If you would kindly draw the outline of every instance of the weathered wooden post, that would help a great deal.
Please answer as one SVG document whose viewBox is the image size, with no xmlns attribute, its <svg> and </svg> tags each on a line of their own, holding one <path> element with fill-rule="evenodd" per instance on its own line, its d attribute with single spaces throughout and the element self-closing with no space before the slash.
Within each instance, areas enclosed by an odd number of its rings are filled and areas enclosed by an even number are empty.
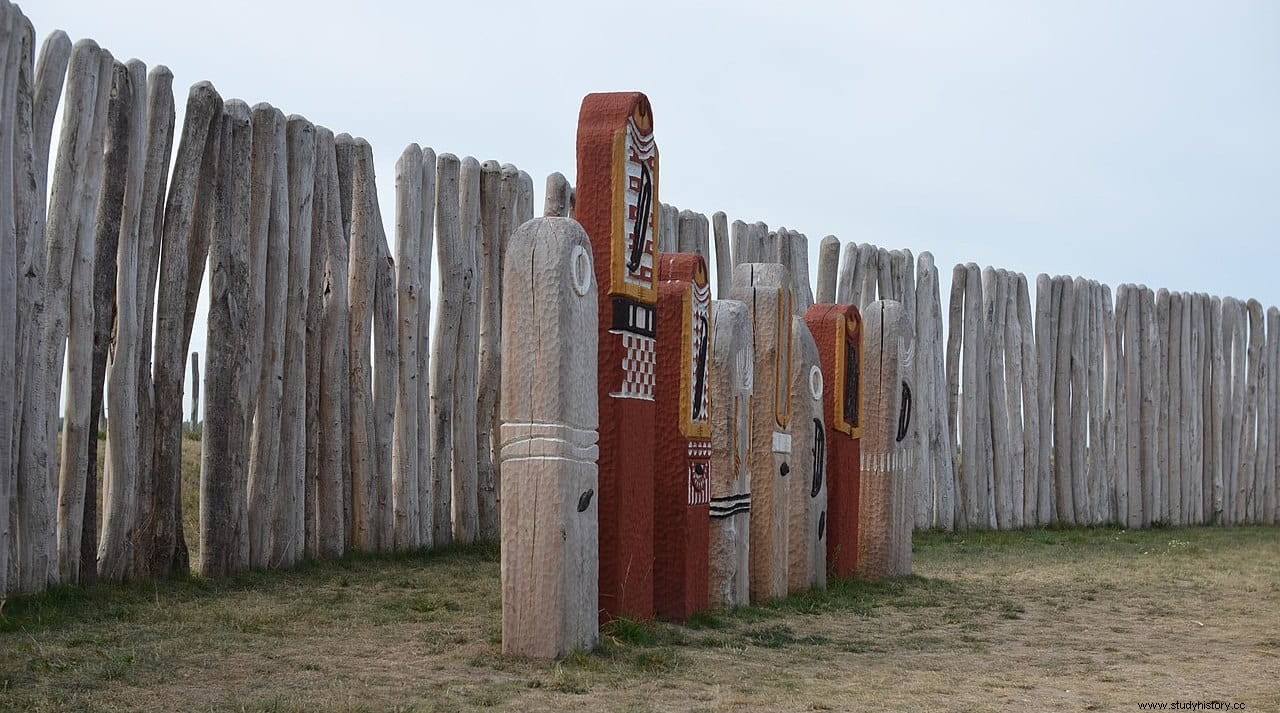
<svg viewBox="0 0 1280 713">
<path fill-rule="evenodd" d="M 412 550 L 419 546 L 419 518 L 420 494 L 418 489 L 419 457 L 419 381 L 421 377 L 420 314 L 422 298 L 421 273 L 419 262 L 423 223 L 423 153 L 419 144 L 409 144 L 396 164 L 396 189 L 397 193 L 396 232 L 398 376 L 395 416 L 396 437 L 393 445 L 392 466 L 394 512 L 394 543 L 397 550 Z"/>
<path fill-rule="evenodd" d="M 750 600 L 758 602 L 785 595 L 788 587 L 788 501 L 793 445 L 790 430 L 792 417 L 789 393 L 790 364 L 792 356 L 790 318 L 792 313 L 790 279 L 780 264 L 746 263 L 735 268 L 733 298 L 750 306 L 754 340 L 754 401 L 751 414 L 751 470 L 752 515 L 750 522 Z"/>
<path fill-rule="evenodd" d="M 1055 281 L 1055 306 L 1058 316 L 1057 323 L 1054 390 L 1053 451 L 1056 521 L 1070 526 L 1075 524 L 1075 509 L 1073 501 L 1072 474 L 1072 388 L 1071 373 L 1075 304 L 1074 282 L 1070 278 L 1058 277 Z"/>
<path fill-rule="evenodd" d="M 836 302 L 837 281 L 840 253 L 840 241 L 835 235 L 827 235 L 820 242 L 816 293 L 815 302 L 821 304 L 830 304 Z"/>
<path fill-rule="evenodd" d="M 113 533 L 92 553 L 102 577 L 114 582 L 135 575 L 137 559 L 132 549 L 138 507 L 139 465 L 137 362 L 139 327 L 137 284 L 139 239 L 143 182 L 146 160 L 146 66 L 132 59 L 124 72 L 118 74 L 117 105 L 112 112 L 112 137 L 107 146 L 125 152 L 124 164 L 111 167 L 120 174 L 108 177 L 104 184 L 104 202 L 109 194 L 108 186 L 120 181 L 118 218 L 103 220 L 106 210 L 99 206 L 99 229 L 106 221 L 118 234 L 117 255 L 112 261 L 116 267 L 109 276 L 116 281 L 115 289 L 103 291 L 110 296 L 111 302 L 99 302 L 99 312 L 108 312 L 106 305 L 116 302 L 114 345 L 103 368 L 110 418 L 108 425 L 108 459 L 103 478 L 103 531 Z M 122 121 L 125 135 L 117 134 L 116 112 L 127 114 Z M 103 335 L 109 342 L 111 328 L 106 326 Z M 98 248 L 106 249 L 107 240 L 102 240 Z M 103 277 L 95 268 L 95 277 Z"/>
<path fill-rule="evenodd" d="M 1040 449 L 1040 425 L 1039 402 L 1041 390 L 1037 361 L 1036 338 L 1027 280 L 1024 275 L 1018 274 L 1016 280 L 1017 318 L 1020 326 L 1022 374 L 1023 449 L 1023 509 L 1022 522 L 1024 526 L 1037 526 L 1037 522 L 1041 457 L 1045 458 Z"/>
<path fill-rule="evenodd" d="M 791 593 L 826 587 L 827 520 L 828 498 L 826 458 L 826 431 L 823 409 L 824 381 L 817 344 L 805 321 L 799 317 L 792 317 L 792 359 L 790 381 L 793 451 L 792 469 L 788 508 L 788 586 Z"/>
<path fill-rule="evenodd" d="M 392 455 L 395 432 L 394 422 L 398 389 L 398 369 L 397 298 L 394 260 L 391 255 L 378 202 L 372 204 L 373 223 L 377 236 L 377 260 L 376 264 L 373 336 L 374 340 L 374 388 L 373 413 L 376 462 L 374 488 L 374 546 L 380 553 L 394 550 L 394 502 L 392 472 Z"/>
<path fill-rule="evenodd" d="M 312 249 L 315 256 L 317 243 L 323 244 L 322 299 L 319 350 L 320 368 L 318 418 L 320 436 L 315 491 L 314 537 L 316 542 L 316 555 L 322 557 L 339 557 L 346 551 L 349 545 L 344 519 L 344 484 L 351 481 L 350 449 L 349 313 L 348 284 L 349 247 L 342 225 L 341 204 L 335 137 L 326 127 L 316 127 L 316 153 L 313 234 L 317 236 Z"/>
<path fill-rule="evenodd" d="M 1024 526 L 1023 511 L 1025 492 L 1025 477 L 1024 428 L 1021 393 L 1023 376 L 1021 324 L 1017 312 L 1017 275 L 1001 269 L 1000 274 L 1005 305 L 1001 311 L 1006 372 L 1005 387 L 1006 408 L 1008 426 L 1010 461 L 1009 465 L 1010 479 L 1009 497 L 1010 505 L 1009 527 L 1020 528 Z M 921 327 L 916 329 L 918 347 L 927 345 L 928 338 L 923 332 Z M 917 381 L 923 402 L 926 385 L 922 374 Z M 917 366 L 923 360 L 924 350 L 917 350 Z M 928 418 L 927 406 L 922 409 L 921 415 Z"/>
<path fill-rule="evenodd" d="M 966 496 L 963 481 L 964 461 L 961 449 L 969 447 L 962 443 L 961 365 L 960 360 L 965 333 L 964 322 L 966 268 L 964 264 L 956 264 L 953 268 L 948 307 L 948 327 L 945 362 L 946 374 L 948 432 L 952 477 L 952 523 L 955 530 L 964 530 L 969 527 L 965 503 Z"/>
<path fill-rule="evenodd" d="M 927 456 L 927 461 L 918 467 L 928 468 L 922 480 L 933 485 L 933 499 L 926 504 L 931 513 L 927 526 L 936 526 L 949 531 L 954 528 L 955 499 L 954 442 L 950 415 L 944 411 L 950 402 L 942 341 L 943 327 L 938 273 L 932 253 L 922 252 L 917 261 L 916 298 L 918 345 L 916 354 L 917 382 L 925 405 L 918 428 L 922 436 L 922 455 Z"/>
<path fill-rule="evenodd" d="M 453 540 L 467 545 L 478 538 L 479 512 L 477 446 L 477 372 L 479 356 L 479 289 L 477 263 L 477 245 L 481 227 L 480 204 L 481 166 L 475 158 L 465 157 L 460 165 L 459 198 L 461 222 L 461 242 L 457 247 L 462 263 L 460 279 L 461 295 L 461 322 L 457 340 L 453 395 L 452 490 Z"/>
<path fill-rule="evenodd" d="M 599 288 L 598 392 L 600 421 L 599 610 L 603 622 L 620 616 L 647 618 L 653 616 L 653 536 L 655 328 L 659 153 L 653 135 L 653 114 L 647 97 L 635 92 L 590 94 L 582 101 L 577 138 L 577 217 L 588 234 Z"/>
<path fill-rule="evenodd" d="M 978 367 L 985 373 L 987 380 L 987 402 L 990 414 L 994 495 L 994 513 L 998 529 L 1010 529 L 1012 525 L 1012 454 L 1010 443 L 1008 404 L 1005 383 L 1005 357 L 1006 282 L 994 268 L 985 267 L 982 274 L 986 347 L 987 360 Z"/>
<path fill-rule="evenodd" d="M 491 542 L 498 538 L 498 478 L 495 449 L 500 446 L 497 437 L 497 420 L 500 388 L 501 245 L 509 236 L 501 232 L 503 215 L 514 210 L 514 192 L 505 189 L 503 168 L 497 161 L 484 161 L 480 168 L 479 214 L 480 222 L 475 250 L 478 271 L 475 280 L 478 286 L 478 356 L 476 426 L 477 484 L 477 537 Z"/>
<path fill-rule="evenodd" d="M 857 308 L 853 305 L 818 303 L 808 310 L 805 320 L 815 339 L 824 381 L 823 414 L 825 432 L 827 507 L 826 528 L 826 567 L 831 575 L 842 578 L 852 576 L 857 562 L 858 513 L 861 423 L 860 371 L 862 342 L 861 321 Z"/>
<path fill-rule="evenodd" d="M 0 264 L 13 265 L 15 299 L 0 302 L 15 306 L 17 342 L 0 346 L 2 355 L 14 344 L 14 380 L 11 405 L 0 409 L 12 408 L 11 428 L 4 431 L 13 435 L 9 468 L 0 467 L 0 494 L 7 504 L 0 511 L 0 594 L 19 590 L 21 554 L 18 550 L 19 515 L 46 492 L 48 536 L 52 543 L 54 504 L 52 490 L 40 480 L 48 473 L 49 444 L 43 438 L 48 409 L 44 401 L 43 363 L 32 356 L 41 354 L 45 321 L 46 209 L 49 197 L 49 156 L 53 125 L 73 44 L 60 29 L 47 37 L 41 49 L 39 62 L 34 68 L 34 86 L 27 83 L 32 68 L 25 53 L 18 71 L 18 152 L 15 239 L 15 262 L 0 260 Z M 30 105 L 29 158 L 26 122 L 28 101 Z M 27 28 L 24 33 L 34 42 L 34 31 L 23 17 Z M 0 464 L 7 457 L 0 454 Z"/>
<path fill-rule="evenodd" d="M 0 518 L 0 598 L 8 594 L 10 547 L 19 544 L 16 529 L 22 524 L 11 516 L 11 506 L 18 505 L 12 491 L 18 465 L 15 456 L 21 444 L 21 385 L 27 354 L 19 352 L 15 341 L 29 316 L 19 311 L 31 303 L 19 285 L 26 280 L 19 272 L 29 238 L 27 231 L 35 198 L 26 181 L 32 174 L 34 155 L 31 127 L 34 98 L 31 91 L 33 30 L 18 7 L 5 3 L 0 9 L 0 183 L 4 188 L 0 192 L 0 336 L 0 442 Z"/>
<path fill-rule="evenodd" d="M 248 465 L 248 526 L 249 566 L 258 570 L 271 566 L 274 512 L 279 494 L 279 463 L 283 393 L 283 341 L 285 328 L 288 234 L 286 128 L 284 114 L 266 103 L 253 106 L 252 114 L 252 170 L 250 188 L 250 296 L 248 349 L 250 353 L 251 405 L 251 436 Z"/>
<path fill-rule="evenodd" d="M 437 158 L 435 206 L 436 230 L 439 236 L 437 255 L 440 276 L 437 303 L 435 338 L 430 362 L 431 410 L 431 434 L 433 523 L 432 534 L 428 541 L 435 545 L 446 545 L 453 540 L 453 465 L 456 376 L 464 303 L 469 286 L 465 282 L 466 258 L 462 249 L 463 235 L 460 196 L 461 161 L 453 154 L 442 154 Z"/>
<path fill-rule="evenodd" d="M 93 287 L 95 253 L 94 220 L 105 169 L 104 143 L 107 129 L 114 60 L 106 50 L 99 50 L 95 107 L 81 192 L 76 198 L 76 232 L 70 237 L 70 255 L 64 254 L 62 265 L 68 267 L 69 291 L 61 290 L 59 299 L 65 300 L 66 330 L 66 344 L 55 344 L 55 351 L 65 353 L 66 365 L 58 479 L 57 568 L 49 581 L 73 581 L 79 573 L 85 529 L 97 529 L 98 522 L 84 520 L 88 500 L 87 481 L 89 440 L 96 438 L 98 424 L 91 422 L 90 406 L 92 386 L 91 381 L 94 322 Z M 48 383 L 57 384 L 63 368 L 60 358 L 56 364 L 46 362 L 46 375 L 55 375 Z M 47 282 L 51 294 L 58 282 Z M 92 516 L 96 516 L 96 508 L 87 508 Z M 50 269 L 48 275 L 58 275 L 57 270 Z"/>
<path fill-rule="evenodd" d="M 419 329 L 419 343 L 418 352 L 423 363 L 419 365 L 418 422 L 418 508 L 419 546 L 428 547 L 434 544 L 436 508 L 434 444 L 432 429 L 434 414 L 431 398 L 432 390 L 432 370 L 425 362 L 432 353 L 431 329 L 432 257 L 436 228 L 436 217 L 438 205 L 438 157 L 432 148 L 424 148 L 422 160 L 422 227 L 418 260 L 420 295 L 418 303 Z M 532 216 L 532 182 L 529 178 L 529 215 Z"/>
<path fill-rule="evenodd" d="M 911 454 L 904 444 L 912 416 L 912 392 L 910 386 L 912 340 L 901 304 L 893 301 L 878 301 L 869 305 L 864 321 L 864 358 L 862 366 L 862 415 L 865 421 L 861 455 L 860 493 L 859 501 L 858 574 L 872 578 L 910 574 L 911 569 L 911 535 L 914 518 L 912 492 L 913 484 Z"/>
<path fill-rule="evenodd" d="M 503 274 L 504 285 L 503 330 L 507 345 L 502 354 L 501 499 L 502 645 L 505 654 L 551 658 L 565 655 L 576 649 L 590 650 L 597 640 L 599 487 L 597 465 L 598 396 L 595 382 L 597 350 L 597 292 L 588 237 L 577 223 L 567 219 L 545 218 L 525 223 L 510 237 Z"/>
<path fill-rule="evenodd" d="M 205 272 L 215 201 L 219 157 L 221 146 L 223 101 L 211 84 L 204 82 L 194 85 L 188 93 L 184 122 L 165 208 L 155 323 L 154 412 L 152 468 L 153 488 L 150 574 L 158 579 L 187 571 L 188 557 L 181 515 L 181 410 L 186 357 L 198 299 Z"/>
<path fill-rule="evenodd" d="M 710 345 L 710 390 L 713 403 L 711 438 L 712 442 L 709 565 L 709 604 L 714 607 L 732 607 L 749 603 L 749 537 L 751 472 L 750 467 L 750 420 L 752 401 L 754 357 L 751 320 L 747 305 L 731 300 L 717 300 L 712 303 L 712 337 Z"/>
<path fill-rule="evenodd" d="M 308 332 L 319 332 L 320 299 L 311 295 L 313 253 L 316 158 L 315 127 L 303 117 L 292 115 L 287 118 L 285 131 L 288 220 L 286 307 L 289 318 L 285 321 L 282 428 L 280 439 L 279 491 L 273 526 L 273 565 L 284 567 L 295 565 L 305 554 L 307 476 L 314 477 L 315 452 L 307 446 L 315 435 L 319 372 L 318 360 L 313 363 L 308 348 Z M 317 388 L 314 393 L 307 387 L 314 379 Z"/>
<path fill-rule="evenodd" d="M 1042 273 L 1037 276 L 1037 290 L 1034 327 L 1035 335 L 1036 369 L 1038 388 L 1037 394 L 1039 459 L 1036 477 L 1037 483 L 1036 524 L 1042 526 L 1050 524 L 1053 518 L 1054 492 L 1053 481 L 1052 448 L 1054 409 L 1054 402 L 1057 319 L 1056 298 L 1057 282 L 1048 275 Z"/>
<path fill-rule="evenodd" d="M 855 276 L 857 268 L 858 252 L 857 243 L 851 242 L 844 246 L 842 253 L 835 299 L 834 303 L 845 304 L 855 304 L 857 296 L 860 275 Z"/>
<path fill-rule="evenodd" d="M 543 217 L 572 217 L 573 186 L 569 183 L 564 175 L 559 172 L 554 172 L 547 176 L 545 185 L 544 208 Z"/>
<path fill-rule="evenodd" d="M 202 444 L 200 517 L 200 573 L 208 577 L 224 576 L 245 569 L 249 563 L 247 492 L 249 439 L 251 419 L 250 392 L 258 374 L 249 374 L 247 344 L 252 309 L 248 309 L 250 286 L 249 259 L 249 232 L 251 135 L 249 107 L 239 100 L 227 101 L 220 126 L 222 149 L 219 159 L 217 204 L 209 248 L 211 290 L 207 344 L 208 356 L 206 379 L 207 412 Z"/>
<path fill-rule="evenodd" d="M 986 400 L 986 394 L 980 388 L 979 377 L 983 372 L 983 292 L 979 270 L 975 264 L 969 262 L 965 266 L 965 287 L 964 291 L 962 400 L 960 408 L 961 438 L 961 491 L 959 497 L 963 505 L 963 521 L 970 528 L 979 529 L 989 527 L 987 463 L 985 456 L 990 439 L 990 430 L 982 430 L 982 405 Z"/>
<path fill-rule="evenodd" d="M 658 275 L 655 433 L 654 516 L 654 611 L 660 617 L 680 622 L 708 606 L 709 511 L 711 491 L 711 426 L 708 375 L 710 340 L 710 287 L 705 261 L 695 253 L 661 254 Z"/>
<path fill-rule="evenodd" d="M 726 214 L 720 210 L 712 215 L 711 222 L 714 239 L 716 282 L 716 299 L 727 300 L 731 288 L 731 278 L 734 265 L 731 249 L 729 227 Z"/>
</svg>

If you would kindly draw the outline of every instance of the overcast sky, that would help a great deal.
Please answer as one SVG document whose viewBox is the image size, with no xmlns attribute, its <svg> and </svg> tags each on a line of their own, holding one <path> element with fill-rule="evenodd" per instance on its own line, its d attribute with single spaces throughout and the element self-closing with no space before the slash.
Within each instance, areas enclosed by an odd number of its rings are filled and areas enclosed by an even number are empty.
<svg viewBox="0 0 1280 713">
<path fill-rule="evenodd" d="M 638 89 L 650 96 L 662 159 L 661 200 L 685 208 L 801 230 L 810 236 L 813 272 L 821 236 L 935 253 L 947 295 L 952 264 L 971 261 L 1027 272 L 1084 275 L 1114 285 L 1126 282 L 1279 302 L 1280 233 L 1280 3 L 1224 0 L 1028 1 L 977 2 L 685 3 L 376 2 L 356 3 L 145 0 L 39 0 L 24 7 L 40 35 L 61 27 L 74 39 L 91 37 L 118 56 L 171 67 L 180 109 L 189 85 L 208 78 L 225 97 L 268 102 L 338 131 L 368 138 L 375 150 L 384 218 L 393 233 L 394 161 L 405 145 L 415 141 L 440 151 L 514 163 L 534 176 L 539 212 L 544 176 L 554 170 L 573 178 L 576 118 L 582 96 L 593 91 Z M 203 325 L 197 325 L 192 348 L 203 351 Z"/>
</svg>

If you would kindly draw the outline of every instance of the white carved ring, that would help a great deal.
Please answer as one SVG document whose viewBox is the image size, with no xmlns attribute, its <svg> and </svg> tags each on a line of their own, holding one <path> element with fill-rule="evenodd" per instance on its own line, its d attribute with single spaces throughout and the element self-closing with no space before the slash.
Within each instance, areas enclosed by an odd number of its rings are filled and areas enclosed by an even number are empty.
<svg viewBox="0 0 1280 713">
<path fill-rule="evenodd" d="M 593 269 L 590 255 L 582 245 L 575 245 L 570 255 L 570 264 L 573 289 L 578 296 L 585 296 L 590 288 L 593 275 Z"/>
<path fill-rule="evenodd" d="M 809 378 L 809 386 L 812 398 L 815 400 L 820 400 L 823 392 L 823 377 L 820 368 L 816 365 L 811 367 Z"/>
</svg>

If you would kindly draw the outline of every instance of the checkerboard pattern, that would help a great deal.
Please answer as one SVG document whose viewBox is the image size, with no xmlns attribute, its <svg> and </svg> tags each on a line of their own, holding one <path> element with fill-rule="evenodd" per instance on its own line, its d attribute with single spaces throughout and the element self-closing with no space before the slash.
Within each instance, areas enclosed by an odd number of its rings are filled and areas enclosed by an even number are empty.
<svg viewBox="0 0 1280 713">
<path fill-rule="evenodd" d="M 624 377 L 620 390 L 612 395 L 624 398 L 654 399 L 656 359 L 655 339 L 622 331 L 621 336 L 626 353 L 622 361 Z"/>
</svg>

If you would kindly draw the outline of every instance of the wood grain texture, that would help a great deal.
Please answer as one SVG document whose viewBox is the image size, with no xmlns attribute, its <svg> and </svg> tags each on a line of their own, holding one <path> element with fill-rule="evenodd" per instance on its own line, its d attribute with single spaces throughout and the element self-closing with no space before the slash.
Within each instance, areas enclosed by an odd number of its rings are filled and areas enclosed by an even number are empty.
<svg viewBox="0 0 1280 713">
<path fill-rule="evenodd" d="M 501 414 L 502 422 L 502 644 L 504 654 L 545 658 L 561 657 L 573 651 L 591 649 L 597 640 L 598 520 L 597 424 L 598 408 L 595 379 L 597 294 L 588 236 L 575 221 L 545 217 L 525 223 L 511 236 L 503 272 L 505 349 L 503 353 Z"/>
</svg>

